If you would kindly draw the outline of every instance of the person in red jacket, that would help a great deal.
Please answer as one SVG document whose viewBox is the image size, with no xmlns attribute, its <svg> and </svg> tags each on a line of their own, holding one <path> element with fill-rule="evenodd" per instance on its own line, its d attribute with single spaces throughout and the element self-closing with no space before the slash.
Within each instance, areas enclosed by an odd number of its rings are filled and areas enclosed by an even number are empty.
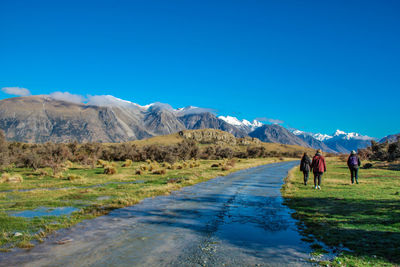
<svg viewBox="0 0 400 267">
<path fill-rule="evenodd" d="M 314 188 L 317 189 L 321 189 L 320 185 L 321 183 L 321 179 L 324 172 L 326 172 L 326 164 L 325 159 L 322 155 L 322 151 L 319 149 L 315 155 L 312 160 L 311 167 L 312 171 L 313 169 L 314 179 Z"/>
</svg>

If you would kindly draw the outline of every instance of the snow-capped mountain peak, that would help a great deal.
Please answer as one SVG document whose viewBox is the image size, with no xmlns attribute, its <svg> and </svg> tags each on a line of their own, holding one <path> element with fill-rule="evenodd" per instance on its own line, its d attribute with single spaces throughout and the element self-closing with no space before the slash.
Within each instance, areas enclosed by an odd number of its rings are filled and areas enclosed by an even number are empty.
<svg viewBox="0 0 400 267">
<path fill-rule="evenodd" d="M 218 118 L 223 120 L 228 123 L 235 126 L 241 126 L 245 124 L 239 120 L 235 117 L 229 116 L 219 116 Z"/>
<path fill-rule="evenodd" d="M 334 137 L 326 134 L 317 133 L 312 135 L 314 136 L 313 137 L 318 140 L 321 141 L 325 141 Z"/>
<path fill-rule="evenodd" d="M 298 129 L 294 130 L 291 132 L 295 135 L 301 135 L 306 133 L 304 131 L 296 130 Z"/>
<path fill-rule="evenodd" d="M 346 132 L 342 131 L 338 129 L 337 129 L 333 135 L 334 136 L 346 135 Z"/>
<path fill-rule="evenodd" d="M 241 127 L 246 127 L 251 129 L 249 130 L 254 130 L 254 129 L 263 125 L 262 123 L 256 120 L 254 120 L 251 122 L 245 119 L 241 120 L 240 120 L 235 117 L 229 116 L 219 116 L 218 118 L 234 126 Z"/>
</svg>

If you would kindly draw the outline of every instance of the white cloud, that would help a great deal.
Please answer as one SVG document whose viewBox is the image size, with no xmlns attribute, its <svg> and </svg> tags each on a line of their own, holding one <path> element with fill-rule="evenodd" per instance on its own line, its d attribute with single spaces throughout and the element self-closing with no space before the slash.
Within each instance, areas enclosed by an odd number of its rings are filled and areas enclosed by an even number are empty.
<svg viewBox="0 0 400 267">
<path fill-rule="evenodd" d="M 68 92 L 54 92 L 50 94 L 50 97 L 56 100 L 67 101 L 65 102 L 81 103 L 85 101 L 86 101 L 85 97 L 81 95 L 73 94 L 72 94 Z"/>
<path fill-rule="evenodd" d="M 1 89 L 4 93 L 8 94 L 20 96 L 26 96 L 31 95 L 30 91 L 28 89 L 19 87 L 4 87 Z"/>
<path fill-rule="evenodd" d="M 264 117 L 260 117 L 262 118 L 256 118 L 256 120 L 260 121 L 264 121 L 274 124 L 283 124 L 284 122 L 284 121 L 277 119 L 268 118 Z"/>
<path fill-rule="evenodd" d="M 117 98 L 111 95 L 87 95 L 88 100 L 87 104 L 89 105 L 102 106 L 126 106 L 137 105 L 133 103 L 132 102 Z"/>
</svg>

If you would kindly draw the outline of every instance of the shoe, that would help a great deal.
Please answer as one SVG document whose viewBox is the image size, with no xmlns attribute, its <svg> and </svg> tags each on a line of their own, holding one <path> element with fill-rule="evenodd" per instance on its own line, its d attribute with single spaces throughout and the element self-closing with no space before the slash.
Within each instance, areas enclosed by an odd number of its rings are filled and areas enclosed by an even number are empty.
<svg viewBox="0 0 400 267">
<path fill-rule="evenodd" d="M 317 186 L 315 186 L 314 189 L 317 189 Z"/>
<path fill-rule="evenodd" d="M 317 190 L 321 190 L 321 187 L 320 186 L 316 187 L 319 189 Z"/>
<path fill-rule="evenodd" d="M 357 180 L 356 183 L 357 184 L 359 184 Z"/>
</svg>

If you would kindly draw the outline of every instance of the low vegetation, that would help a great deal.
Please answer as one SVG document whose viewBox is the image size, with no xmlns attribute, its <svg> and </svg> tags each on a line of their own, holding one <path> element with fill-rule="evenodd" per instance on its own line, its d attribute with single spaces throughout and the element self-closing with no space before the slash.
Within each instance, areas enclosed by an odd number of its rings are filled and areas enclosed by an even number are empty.
<svg viewBox="0 0 400 267">
<path fill-rule="evenodd" d="M 72 143 L 56 144 L 52 143 L 38 144 L 29 144 L 17 142 L 7 142 L 0 130 L 0 249 L 6 251 L 14 247 L 28 248 L 40 241 L 47 235 L 55 230 L 73 225 L 83 220 L 106 214 L 113 209 L 135 204 L 145 198 L 169 193 L 174 190 L 242 169 L 283 160 L 290 157 L 299 157 L 307 148 L 285 145 L 261 143 L 251 139 L 237 139 L 230 137 L 231 144 L 222 142 L 217 130 L 212 130 L 212 135 L 220 141 L 211 143 L 204 139 L 200 142 L 192 139 L 186 139 L 179 134 L 156 137 L 145 140 L 116 144 L 88 143 L 84 144 Z M 78 210 L 69 215 L 26 218 L 13 216 L 15 212 L 45 208 L 58 208 L 61 207 L 72 207 Z M 193 131 L 193 138 L 198 135 L 205 136 L 207 132 Z M 222 132 L 223 136 L 230 134 Z"/>
<path fill-rule="evenodd" d="M 362 158 L 365 159 L 380 161 L 387 161 L 391 162 L 400 160 L 400 136 L 398 136 L 396 141 L 394 142 L 388 143 L 390 142 L 385 142 L 381 143 L 373 141 L 371 142 L 371 146 L 365 149 L 359 150 L 359 153 Z"/>
<path fill-rule="evenodd" d="M 40 168 L 36 169 L 28 168 L 7 167 L 7 177 L 23 177 L 23 182 L 18 183 L 0 182 L 0 250 L 6 251 L 16 246 L 22 248 L 29 248 L 41 241 L 50 233 L 58 229 L 68 227 L 85 219 L 89 219 L 108 213 L 113 209 L 135 204 L 147 197 L 167 194 L 182 187 L 205 181 L 218 176 L 222 176 L 238 170 L 278 161 L 278 158 L 259 158 L 255 159 L 231 159 L 211 160 L 191 159 L 183 161 L 178 161 L 173 164 L 148 160 L 144 162 L 132 162 L 126 167 L 126 161 L 111 162 L 102 161 L 96 162 L 93 167 L 75 163 L 63 167 L 61 171 L 55 176 L 51 167 Z M 12 216 L 15 212 L 38 209 L 42 207 L 48 208 L 73 207 L 78 209 L 70 215 L 27 218 Z M 108 169 L 115 169 L 115 173 L 110 174 Z M 219 168 L 211 168 L 215 164 Z M 222 168 L 229 165 L 228 169 Z"/>
<path fill-rule="evenodd" d="M 286 204 L 296 212 L 292 216 L 299 220 L 299 226 L 305 241 L 313 242 L 312 246 L 315 250 L 315 254 L 325 253 L 329 250 L 337 255 L 333 260 L 319 262 L 325 266 L 400 266 L 400 173 L 395 163 L 371 162 L 364 162 L 369 168 L 360 168 L 359 179 L 359 184 L 351 185 L 349 173 L 346 164 L 346 157 L 341 158 L 328 158 L 327 163 L 328 172 L 323 176 L 321 190 L 312 190 L 312 181 L 308 186 L 304 186 L 302 174 L 297 168 L 290 173 L 285 184 L 282 189 Z M 320 241 L 326 244 L 326 249 L 321 245 Z"/>
</svg>

